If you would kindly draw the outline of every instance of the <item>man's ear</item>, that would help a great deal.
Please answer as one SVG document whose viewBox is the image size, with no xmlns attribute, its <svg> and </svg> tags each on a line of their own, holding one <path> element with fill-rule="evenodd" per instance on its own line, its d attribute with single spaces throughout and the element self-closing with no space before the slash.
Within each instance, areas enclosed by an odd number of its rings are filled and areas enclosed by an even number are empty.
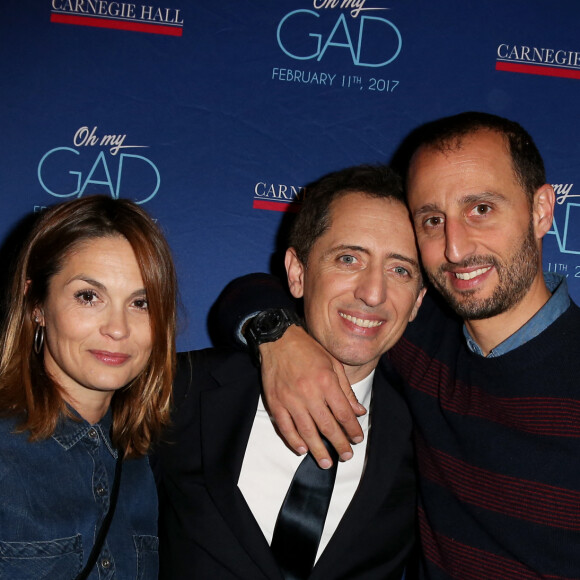
<svg viewBox="0 0 580 580">
<path fill-rule="evenodd" d="M 555 199 L 555 193 L 551 184 L 545 184 L 534 193 L 533 202 L 533 217 L 534 231 L 537 239 L 541 239 L 551 229 L 553 220 Z"/>
<path fill-rule="evenodd" d="M 425 294 L 427 290 L 425 286 L 420 289 L 419 294 L 413 307 L 411 314 L 409 318 L 409 322 L 413 321 L 415 318 L 422 303 Z"/>
<path fill-rule="evenodd" d="M 297 256 L 295 249 L 291 247 L 287 249 L 285 256 L 285 268 L 286 268 L 288 284 L 290 291 L 294 298 L 302 298 L 304 290 L 304 266 Z"/>
</svg>

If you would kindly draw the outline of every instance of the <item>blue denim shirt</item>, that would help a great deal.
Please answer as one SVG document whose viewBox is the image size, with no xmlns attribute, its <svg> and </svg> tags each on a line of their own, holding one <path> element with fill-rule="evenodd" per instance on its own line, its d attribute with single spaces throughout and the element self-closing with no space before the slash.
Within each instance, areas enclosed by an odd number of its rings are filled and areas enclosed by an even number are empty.
<svg viewBox="0 0 580 580">
<path fill-rule="evenodd" d="M 517 331 L 497 346 L 488 354 L 488 358 L 500 356 L 515 349 L 541 333 L 561 315 L 570 305 L 570 299 L 567 288 L 567 283 L 565 277 L 554 273 L 544 272 L 544 279 L 547 286 L 552 295 L 546 304 L 525 324 Z M 463 330 L 467 343 L 469 349 L 476 354 L 483 356 L 483 352 L 477 343 L 473 339 L 464 324 Z"/>
<path fill-rule="evenodd" d="M 12 580 L 74 579 L 87 560 L 102 521 L 108 509 L 117 453 L 109 438 L 111 411 L 97 425 L 91 425 L 85 421 L 62 420 L 51 438 L 39 442 L 29 443 L 27 433 L 14 434 L 15 420 L 0 419 L 0 577 Z M 99 558 L 89 578 L 93 580 L 155 580 L 158 574 L 157 503 L 154 480 L 146 458 L 124 461 L 117 507 L 110 529 Z"/>
</svg>

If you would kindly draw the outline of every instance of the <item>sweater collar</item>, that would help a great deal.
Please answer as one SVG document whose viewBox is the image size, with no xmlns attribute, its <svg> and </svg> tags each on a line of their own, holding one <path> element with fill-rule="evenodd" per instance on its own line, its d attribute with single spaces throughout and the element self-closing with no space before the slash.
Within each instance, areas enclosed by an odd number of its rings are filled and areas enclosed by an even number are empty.
<svg viewBox="0 0 580 580">
<path fill-rule="evenodd" d="M 540 310 L 525 324 L 518 330 L 489 352 L 487 358 L 497 357 L 507 353 L 521 346 L 541 333 L 560 317 L 570 306 L 570 298 L 568 292 L 566 278 L 553 272 L 544 272 L 544 280 L 552 296 Z M 463 331 L 469 350 L 474 353 L 484 357 L 483 351 L 473 339 L 464 324 Z"/>
</svg>

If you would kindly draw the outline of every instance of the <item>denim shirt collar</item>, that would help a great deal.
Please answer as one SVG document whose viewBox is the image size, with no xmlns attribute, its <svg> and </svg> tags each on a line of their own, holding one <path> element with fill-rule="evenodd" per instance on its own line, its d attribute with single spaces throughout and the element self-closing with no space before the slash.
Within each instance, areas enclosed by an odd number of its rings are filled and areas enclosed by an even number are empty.
<svg viewBox="0 0 580 580">
<path fill-rule="evenodd" d="M 556 320 L 570 306 L 570 298 L 568 292 L 566 278 L 553 272 L 544 272 L 544 279 L 547 286 L 552 295 L 545 305 L 525 324 L 513 334 L 497 346 L 488 354 L 488 358 L 500 356 L 509 352 L 524 344 L 542 332 Z M 470 335 L 464 324 L 463 332 L 470 351 L 481 356 L 485 356 L 480 348 Z"/>
<path fill-rule="evenodd" d="M 52 438 L 67 451 L 73 447 L 85 437 L 91 437 L 91 433 L 96 431 L 113 457 L 117 458 L 117 453 L 112 444 L 110 437 L 110 433 L 112 425 L 112 412 L 110 408 L 102 419 L 97 423 L 92 425 L 78 414 L 72 407 L 68 406 L 74 417 L 72 418 L 61 416 L 58 422 Z"/>
</svg>

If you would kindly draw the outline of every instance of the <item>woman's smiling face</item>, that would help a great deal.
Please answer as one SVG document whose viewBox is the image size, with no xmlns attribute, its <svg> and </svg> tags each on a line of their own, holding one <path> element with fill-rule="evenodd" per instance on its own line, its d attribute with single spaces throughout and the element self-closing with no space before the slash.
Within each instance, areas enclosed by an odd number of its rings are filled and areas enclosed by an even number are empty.
<svg viewBox="0 0 580 580">
<path fill-rule="evenodd" d="M 122 235 L 90 239 L 80 244 L 64 260 L 62 267 L 49 281 L 47 299 L 35 309 L 35 316 L 45 328 L 44 364 L 47 372 L 62 389 L 64 398 L 75 408 L 88 400 L 99 400 L 108 405 L 115 391 L 130 383 L 146 366 L 152 347 L 152 338 L 146 294 L 139 267 L 132 248 Z"/>
</svg>

